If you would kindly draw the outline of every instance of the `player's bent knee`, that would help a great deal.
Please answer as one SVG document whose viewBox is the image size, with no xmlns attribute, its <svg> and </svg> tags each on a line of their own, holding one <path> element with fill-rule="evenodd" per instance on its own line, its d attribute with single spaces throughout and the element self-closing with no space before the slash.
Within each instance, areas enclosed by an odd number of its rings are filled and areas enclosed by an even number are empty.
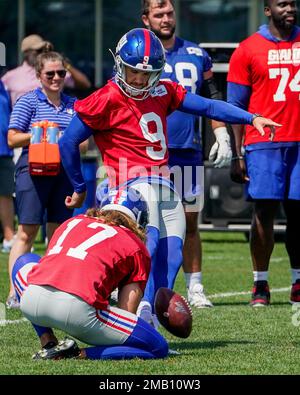
<svg viewBox="0 0 300 395">
<path fill-rule="evenodd" d="M 168 344 L 164 337 L 148 323 L 142 319 L 138 318 L 137 324 L 131 334 L 128 338 L 123 345 L 125 346 L 138 348 L 146 351 L 151 353 L 154 358 L 165 358 L 168 354 Z"/>
</svg>

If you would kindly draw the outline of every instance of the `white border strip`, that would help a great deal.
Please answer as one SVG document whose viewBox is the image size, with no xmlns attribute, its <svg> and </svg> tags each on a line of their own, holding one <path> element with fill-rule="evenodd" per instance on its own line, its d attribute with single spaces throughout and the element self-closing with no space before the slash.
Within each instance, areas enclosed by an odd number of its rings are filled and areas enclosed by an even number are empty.
<svg viewBox="0 0 300 395">
<path fill-rule="evenodd" d="M 209 298 L 221 298 L 237 296 L 246 295 L 250 295 L 253 293 L 250 291 L 243 291 L 239 292 L 234 292 L 222 293 L 210 295 L 206 296 Z M 270 290 L 271 293 L 276 293 L 285 292 L 290 290 L 290 287 L 285 287 L 287 288 L 275 288 Z"/>
<path fill-rule="evenodd" d="M 17 324 L 29 321 L 25 318 L 20 318 L 22 319 L 12 320 L 0 320 L 0 326 L 3 326 L 11 324 Z"/>
</svg>

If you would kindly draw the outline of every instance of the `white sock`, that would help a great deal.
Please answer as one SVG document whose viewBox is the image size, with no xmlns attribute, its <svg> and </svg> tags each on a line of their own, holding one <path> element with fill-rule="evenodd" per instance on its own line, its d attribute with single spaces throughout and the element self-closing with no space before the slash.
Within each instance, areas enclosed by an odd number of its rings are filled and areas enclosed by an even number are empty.
<svg viewBox="0 0 300 395">
<path fill-rule="evenodd" d="M 187 288 L 191 288 L 196 284 L 202 283 L 202 272 L 197 272 L 193 273 L 184 273 L 186 284 Z"/>
<path fill-rule="evenodd" d="M 259 281 L 268 281 L 268 271 L 253 271 L 254 281 L 254 282 Z"/>
<path fill-rule="evenodd" d="M 292 283 L 293 284 L 298 280 L 300 279 L 300 269 L 291 269 Z"/>
</svg>

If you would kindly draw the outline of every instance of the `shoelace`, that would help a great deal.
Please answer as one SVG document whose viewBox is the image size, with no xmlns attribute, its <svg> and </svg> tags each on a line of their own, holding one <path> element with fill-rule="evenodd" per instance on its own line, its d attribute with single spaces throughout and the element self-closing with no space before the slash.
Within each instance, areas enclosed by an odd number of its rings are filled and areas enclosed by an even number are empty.
<svg viewBox="0 0 300 395">
<path fill-rule="evenodd" d="M 188 291 L 190 299 L 192 296 L 193 300 L 193 306 L 195 303 L 195 306 L 198 301 L 199 303 L 200 301 L 201 305 L 205 305 L 211 307 L 211 302 L 208 300 L 203 291 L 203 287 L 200 288 L 195 291 L 191 292 L 189 289 Z"/>
<path fill-rule="evenodd" d="M 192 317 L 193 315 L 193 313 L 191 307 L 189 303 L 185 297 L 181 295 L 181 297 L 188 307 L 189 311 L 191 315 Z"/>
</svg>

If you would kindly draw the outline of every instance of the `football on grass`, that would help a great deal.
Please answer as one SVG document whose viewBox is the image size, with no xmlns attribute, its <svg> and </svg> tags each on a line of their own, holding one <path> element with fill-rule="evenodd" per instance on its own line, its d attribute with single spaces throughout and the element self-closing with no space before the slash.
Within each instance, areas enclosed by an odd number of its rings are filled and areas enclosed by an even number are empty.
<svg viewBox="0 0 300 395">
<path fill-rule="evenodd" d="M 155 296 L 154 306 L 157 317 L 161 325 L 166 329 L 172 334 L 178 337 L 183 338 L 187 338 L 190 334 L 192 330 L 192 312 L 190 307 L 188 303 L 184 297 L 168 288 L 162 287 L 158 289 L 158 290 Z"/>
</svg>

